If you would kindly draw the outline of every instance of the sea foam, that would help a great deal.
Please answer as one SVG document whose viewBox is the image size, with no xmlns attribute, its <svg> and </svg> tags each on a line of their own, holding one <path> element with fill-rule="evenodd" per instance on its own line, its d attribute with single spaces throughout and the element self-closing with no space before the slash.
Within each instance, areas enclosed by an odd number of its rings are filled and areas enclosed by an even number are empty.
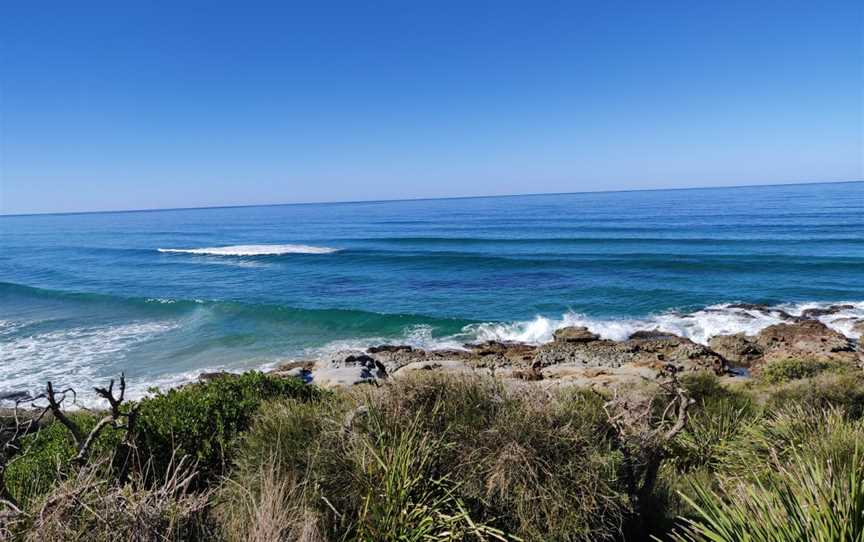
<svg viewBox="0 0 864 542">
<path fill-rule="evenodd" d="M 559 318 L 538 316 L 531 320 L 508 323 L 485 323 L 468 325 L 465 329 L 466 334 L 480 341 L 492 340 L 521 342 L 539 344 L 552 340 L 555 330 L 569 326 L 583 326 L 605 339 L 625 340 L 634 332 L 640 330 L 655 330 L 683 336 L 701 344 L 707 344 L 712 336 L 741 333 L 752 335 L 771 325 L 787 322 L 785 315 L 800 316 L 807 309 L 825 308 L 832 305 L 847 305 L 852 306 L 817 318 L 827 326 L 855 340 L 860 335 L 852 330 L 855 320 L 864 318 L 864 302 L 811 303 L 783 304 L 761 308 L 744 308 L 735 304 L 717 304 L 694 312 L 686 313 L 670 311 L 642 318 L 626 319 L 607 319 L 593 318 L 573 312 L 566 313 Z"/>
<path fill-rule="evenodd" d="M 338 252 L 337 248 L 290 244 L 272 244 L 268 245 L 237 245 L 217 247 L 209 247 L 182 249 L 166 248 L 158 248 L 157 250 L 162 253 L 176 253 L 221 256 L 256 256 L 273 255 L 296 254 L 328 254 Z"/>
<path fill-rule="evenodd" d="M 753 336 L 768 326 L 789 321 L 789 316 L 801 316 L 805 310 L 824 308 L 834 305 L 852 306 L 817 318 L 831 328 L 852 339 L 860 339 L 860 334 L 853 330 L 854 323 L 864 318 L 864 302 L 846 302 L 826 303 L 809 302 L 750 308 L 731 303 L 714 305 L 689 313 L 669 311 L 641 318 L 596 318 L 570 311 L 558 317 L 537 316 L 529 320 L 509 322 L 492 322 L 468 324 L 458 334 L 437 336 L 429 325 L 407 326 L 401 337 L 372 337 L 336 341 L 307 353 L 313 356 L 332 353 L 341 350 L 364 349 L 374 345 L 395 342 L 425 349 L 461 349 L 464 344 L 487 341 L 511 341 L 537 345 L 552 341 L 555 330 L 570 326 L 584 326 L 604 339 L 625 340 L 635 331 L 654 330 L 682 336 L 706 346 L 712 336 L 741 333 Z"/>
</svg>

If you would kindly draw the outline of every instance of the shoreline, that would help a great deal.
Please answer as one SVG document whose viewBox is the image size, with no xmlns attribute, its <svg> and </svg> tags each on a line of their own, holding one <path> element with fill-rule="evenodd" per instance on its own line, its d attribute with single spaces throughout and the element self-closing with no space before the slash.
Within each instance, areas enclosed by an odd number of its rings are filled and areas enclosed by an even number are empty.
<svg viewBox="0 0 864 542">
<path fill-rule="evenodd" d="M 760 373 L 773 364 L 802 360 L 831 366 L 864 368 L 864 355 L 860 339 L 854 339 L 825 324 L 820 318 L 850 309 L 850 305 L 833 305 L 825 308 L 806 310 L 800 315 L 781 314 L 782 322 L 765 327 L 753 335 L 743 333 L 714 335 L 703 345 L 681 336 L 656 329 L 637 330 L 623 340 L 604 339 L 584 326 L 567 326 L 555 330 L 552 341 L 536 344 L 526 342 L 493 340 L 464 344 L 462 348 L 424 349 L 405 344 L 381 344 L 362 349 L 340 350 L 322 358 L 286 362 L 271 370 L 270 374 L 302 378 L 305 382 L 327 388 L 379 383 L 416 370 L 455 373 L 484 373 L 510 380 L 540 382 L 550 385 L 613 386 L 656 377 L 664 371 L 689 372 L 708 370 L 719 376 L 741 377 Z M 859 336 L 864 332 L 864 317 L 848 323 L 850 329 Z M 778 311 L 766 306 L 742 304 L 740 308 L 752 311 Z M 202 373 L 199 379 L 212 378 L 225 373 Z"/>
<path fill-rule="evenodd" d="M 822 360 L 858 363 L 847 353 L 857 349 L 864 329 L 864 302 L 805 302 L 776 304 L 732 303 L 710 305 L 690 313 L 670 311 L 638 319 L 601 320 L 567 312 L 559 320 L 540 316 L 521 322 L 471 324 L 455 335 L 433 337 L 425 325 L 407 329 L 401 338 L 362 338 L 336 341 L 293 358 L 273 359 L 260 363 L 243 363 L 242 367 L 211 366 L 147 378 L 130 377 L 130 398 L 147 397 L 149 388 L 169 389 L 182 386 L 219 374 L 235 374 L 252 371 L 294 376 L 327 388 L 382 381 L 384 375 L 396 375 L 418 369 L 494 374 L 513 381 L 544 381 L 544 385 L 610 385 L 653 377 L 664 364 L 677 364 L 684 370 L 710 368 L 719 374 L 744 376 L 772 359 L 817 355 Z M 792 346 L 766 348 L 765 331 L 781 325 L 794 325 L 809 322 L 819 324 L 818 329 L 805 330 L 814 344 L 803 349 Z M 40 390 L 44 382 L 32 389 L 0 389 L 0 408 Z M 558 339 L 569 330 L 581 330 L 583 339 Z M 837 353 L 814 343 L 820 337 L 839 347 Z M 80 380 L 69 384 L 86 390 L 98 380 Z M 768 357 L 758 353 L 772 351 Z"/>
</svg>

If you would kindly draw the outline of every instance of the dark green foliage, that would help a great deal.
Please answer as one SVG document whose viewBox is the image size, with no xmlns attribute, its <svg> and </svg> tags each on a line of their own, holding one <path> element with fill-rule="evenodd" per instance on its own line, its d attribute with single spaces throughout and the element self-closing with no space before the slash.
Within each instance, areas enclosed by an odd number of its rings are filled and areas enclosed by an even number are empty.
<svg viewBox="0 0 864 542">
<path fill-rule="evenodd" d="M 619 475 L 621 456 L 615 449 L 600 396 L 572 389 L 539 396 L 506 388 L 498 381 L 462 376 L 432 376 L 413 378 L 349 399 L 303 405 L 290 401 L 265 406 L 245 440 L 225 498 L 234 531 L 232 539 L 245 540 L 254 532 L 274 532 L 266 526 L 283 520 L 238 514 L 239 502 L 245 502 L 252 493 L 256 502 L 272 502 L 266 488 L 291 486 L 291 496 L 274 510 L 293 509 L 300 525 L 293 525 L 292 534 L 312 528 L 327 540 L 409 540 L 408 533 L 437 532 L 441 525 L 469 540 L 483 532 L 489 541 L 501 532 L 529 541 L 616 540 L 632 512 L 628 491 Z M 464 531 L 468 519 L 481 531 Z M 387 538 L 397 532 L 402 538 Z"/>
<path fill-rule="evenodd" d="M 19 503 L 25 504 L 48 491 L 63 475 L 69 471 L 71 462 L 77 453 L 73 439 L 67 428 L 55 420 L 42 430 L 23 439 L 22 448 L 25 452 L 13 458 L 5 473 L 6 487 Z M 123 432 L 109 427 L 102 431 L 91 448 L 91 457 L 97 460 L 110 456 L 123 437 Z M 69 413 L 70 420 L 78 425 L 86 435 L 100 418 L 96 415 L 84 412 Z"/>
<path fill-rule="evenodd" d="M 840 410 L 810 409 L 793 404 L 760 419 L 732 442 L 734 460 L 716 468 L 710 480 L 692 479 L 685 497 L 694 511 L 673 539 L 682 542 L 736 542 L 744 540 L 756 542 L 859 542 L 864 539 L 864 427 L 861 420 L 851 420 Z"/>
<path fill-rule="evenodd" d="M 652 433 L 672 395 L 651 385 L 617 389 L 631 407 L 617 412 L 612 396 L 578 389 L 509 385 L 495 379 L 430 372 L 396 379 L 381 387 L 366 387 L 335 393 L 257 373 L 222 378 L 169 391 L 141 401 L 136 441 L 140 469 L 119 481 L 110 460 L 124 433 L 110 428 L 95 443 L 88 466 L 71 468 L 74 446 L 68 431 L 57 422 L 24 439 L 27 451 L 11 464 L 6 476 L 12 493 L 31 512 L 19 523 L 21 539 L 112 539 L 118 528 L 128 537 L 142 527 L 164 539 L 355 541 L 408 540 L 639 541 L 655 534 L 659 540 L 816 540 L 823 542 L 864 538 L 864 373 L 848 369 L 778 384 L 720 379 L 707 373 L 682 376 L 681 381 L 693 399 L 685 429 L 657 448 L 651 440 L 621 438 L 629 431 Z M 649 478 L 644 464 L 659 453 L 664 458 L 657 483 L 634 499 L 633 483 Z M 70 415 L 85 433 L 96 422 L 97 416 L 80 412 Z M 638 415 L 625 431 L 608 417 L 617 413 Z"/>
<path fill-rule="evenodd" d="M 850 368 L 848 364 L 837 362 L 832 362 L 812 360 L 799 358 L 789 358 L 770 362 L 760 368 L 759 377 L 763 382 L 774 384 L 813 377 L 825 372 L 842 372 Z"/>
<path fill-rule="evenodd" d="M 306 400 L 320 396 L 319 389 L 307 386 L 298 379 L 284 379 L 257 372 L 249 372 L 242 375 L 228 375 L 212 380 L 162 392 L 141 401 L 136 431 L 136 441 L 140 458 L 157 476 L 161 476 L 172 462 L 184 457 L 198 463 L 199 481 L 205 481 L 224 472 L 230 458 L 231 445 L 235 437 L 249 426 L 253 415 L 262 401 L 279 397 L 289 397 Z"/>
<path fill-rule="evenodd" d="M 713 468 L 718 461 L 722 461 L 728 451 L 729 443 L 753 420 L 759 416 L 761 409 L 746 392 L 723 386 L 715 375 L 706 373 L 684 378 L 682 382 L 689 391 L 694 402 L 689 412 L 689 421 L 685 429 L 675 439 L 671 445 L 671 462 L 680 473 L 705 468 Z"/>
<path fill-rule="evenodd" d="M 766 410 L 771 411 L 781 408 L 785 405 L 796 403 L 815 408 L 821 408 L 840 407 L 851 419 L 858 419 L 864 417 L 864 372 L 858 371 L 850 371 L 842 374 L 825 374 L 813 379 L 793 382 L 776 389 L 767 400 Z"/>
</svg>

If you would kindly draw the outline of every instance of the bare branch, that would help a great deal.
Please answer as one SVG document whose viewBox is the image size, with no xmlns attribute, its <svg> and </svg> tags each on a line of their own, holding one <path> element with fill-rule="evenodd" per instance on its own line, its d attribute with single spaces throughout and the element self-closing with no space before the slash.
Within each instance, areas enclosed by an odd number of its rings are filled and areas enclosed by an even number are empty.
<svg viewBox="0 0 864 542">
<path fill-rule="evenodd" d="M 48 381 L 47 386 L 46 400 L 48 400 L 51 411 L 55 418 L 69 430 L 73 437 L 76 447 L 80 448 L 83 438 L 81 431 L 76 424 L 71 421 L 61 409 L 61 405 L 68 391 L 73 391 L 70 389 L 64 390 L 61 394 L 60 400 L 58 401 L 53 387 L 52 382 Z"/>
</svg>

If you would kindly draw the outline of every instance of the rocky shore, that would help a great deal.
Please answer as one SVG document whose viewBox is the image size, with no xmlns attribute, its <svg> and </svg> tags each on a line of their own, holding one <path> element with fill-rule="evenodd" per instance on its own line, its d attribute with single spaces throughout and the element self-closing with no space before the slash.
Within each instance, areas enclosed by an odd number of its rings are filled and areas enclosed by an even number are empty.
<svg viewBox="0 0 864 542">
<path fill-rule="evenodd" d="M 467 344 L 461 349 L 425 350 L 407 345 L 384 344 L 363 350 L 341 350 L 325 358 L 283 363 L 272 372 L 277 375 L 294 376 L 323 387 L 341 387 L 380 382 L 416 371 L 475 372 L 494 375 L 517 382 L 532 381 L 552 386 L 561 385 L 613 386 L 655 377 L 671 367 L 680 372 L 707 370 L 721 376 L 744 377 L 755 375 L 770 364 L 787 360 L 796 360 L 864 367 L 864 355 L 860 343 L 825 325 L 818 318 L 844 310 L 844 305 L 806 311 L 800 316 L 785 315 L 783 323 L 768 326 L 752 336 L 741 334 L 712 336 L 706 346 L 683 337 L 657 330 L 635 331 L 625 341 L 605 340 L 585 327 L 566 327 L 556 330 L 553 341 L 540 345 L 512 342 L 491 341 Z M 864 319 L 851 323 L 856 333 L 864 332 Z M 740 305 L 750 311 L 769 310 L 761 305 Z"/>
</svg>

